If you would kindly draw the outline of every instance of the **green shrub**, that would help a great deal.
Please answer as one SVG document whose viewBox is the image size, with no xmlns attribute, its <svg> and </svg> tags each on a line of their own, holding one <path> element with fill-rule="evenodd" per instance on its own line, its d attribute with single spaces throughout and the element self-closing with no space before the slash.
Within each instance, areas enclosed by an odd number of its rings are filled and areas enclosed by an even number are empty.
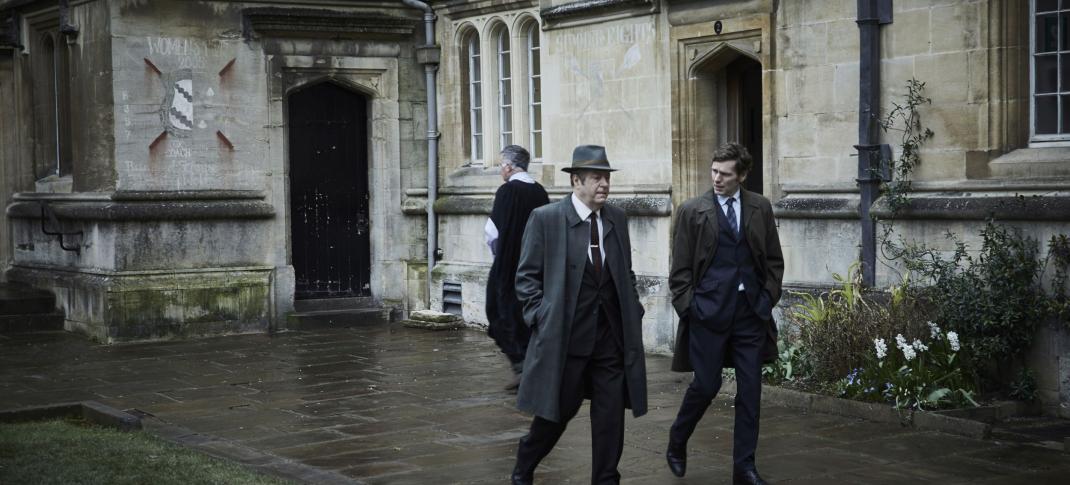
<svg viewBox="0 0 1070 485">
<path fill-rule="evenodd" d="M 964 243 L 956 240 L 956 249 L 952 256 L 946 259 L 930 249 L 911 247 L 904 252 L 907 267 L 927 278 L 933 285 L 919 289 L 934 305 L 936 319 L 962 336 L 977 363 L 1007 362 L 1020 358 L 1031 343 L 1037 326 L 1049 313 L 1050 305 L 1041 287 L 1040 278 L 1042 263 L 1038 258 L 1038 245 L 1036 240 L 1022 235 L 1018 230 L 994 224 L 990 220 L 981 232 L 982 246 L 978 256 L 970 256 Z"/>
<path fill-rule="evenodd" d="M 778 343 L 779 353 L 777 361 L 763 366 L 762 371 L 764 381 L 769 384 L 779 384 L 804 379 L 813 374 L 810 365 L 810 357 L 806 354 L 805 349 L 797 339 L 789 336 L 783 336 Z"/>
<path fill-rule="evenodd" d="M 1037 385 L 1035 375 L 1029 368 L 1022 367 L 1015 379 L 1011 382 L 1010 387 L 1009 397 L 1016 400 L 1023 401 L 1034 401 L 1037 396 Z"/>
<path fill-rule="evenodd" d="M 916 338 L 924 335 L 926 318 L 922 304 L 910 295 L 906 282 L 891 289 L 888 293 L 865 292 L 860 283 L 859 267 L 857 263 L 850 267 L 846 277 L 833 273 L 837 286 L 828 292 L 816 296 L 808 293 L 795 293 L 802 301 L 786 311 L 787 320 L 798 329 L 799 354 L 807 356 L 813 379 L 826 382 L 836 382 L 853 370 L 862 366 L 875 338 L 898 334 Z"/>
</svg>

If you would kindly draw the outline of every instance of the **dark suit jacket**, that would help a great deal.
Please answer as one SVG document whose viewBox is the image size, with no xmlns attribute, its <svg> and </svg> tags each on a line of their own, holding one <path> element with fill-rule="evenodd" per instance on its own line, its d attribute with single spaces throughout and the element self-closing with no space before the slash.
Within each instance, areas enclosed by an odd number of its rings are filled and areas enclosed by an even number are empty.
<svg viewBox="0 0 1070 485">
<path fill-rule="evenodd" d="M 559 406 L 562 374 L 567 356 L 577 299 L 587 260 L 587 250 L 590 243 L 589 225 L 578 217 L 569 195 L 558 202 L 545 205 L 533 211 L 524 234 L 521 254 L 516 276 L 516 294 L 523 306 L 524 321 L 534 330 L 526 355 L 517 400 L 519 409 L 555 422 L 560 420 Z M 622 210 L 607 204 L 601 213 L 606 251 L 605 265 L 610 268 L 621 307 L 624 371 L 627 390 L 626 399 L 636 417 L 646 414 L 647 406 L 645 360 L 642 333 L 643 308 L 640 304 L 631 263 L 632 252 L 626 215 Z"/>
<path fill-rule="evenodd" d="M 716 203 L 715 192 L 711 189 L 702 195 L 688 200 L 678 208 L 672 244 L 672 260 L 669 283 L 675 309 L 680 318 L 674 349 L 672 371 L 687 372 L 692 370 L 689 357 L 689 311 L 694 288 L 711 263 L 718 241 L 717 233 L 718 219 L 725 216 Z M 782 251 L 770 201 L 760 195 L 741 188 L 742 225 L 741 230 L 745 232 L 756 270 L 763 281 L 763 290 L 767 292 L 772 307 L 780 300 L 784 265 Z M 775 322 L 771 317 L 768 321 L 767 339 L 762 350 L 762 361 L 767 362 L 775 361 L 777 357 L 777 330 Z"/>
</svg>

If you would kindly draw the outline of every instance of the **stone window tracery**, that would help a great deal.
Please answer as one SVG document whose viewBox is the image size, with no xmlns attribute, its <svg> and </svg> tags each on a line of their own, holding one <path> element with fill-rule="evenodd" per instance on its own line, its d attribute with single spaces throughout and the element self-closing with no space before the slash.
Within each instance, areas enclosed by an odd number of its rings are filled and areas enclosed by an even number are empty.
<svg viewBox="0 0 1070 485">
<path fill-rule="evenodd" d="M 513 143 L 512 138 L 513 131 L 512 120 L 512 109 L 513 105 L 511 56 L 510 41 L 508 29 L 503 26 L 496 31 L 497 74 L 499 129 L 500 149 Z"/>
<path fill-rule="evenodd" d="M 466 97 L 465 101 L 467 118 L 466 126 L 468 145 L 468 154 L 472 162 L 480 162 L 483 158 L 483 125 L 481 52 L 478 34 L 474 30 L 467 33 L 463 40 L 465 65 L 463 70 L 466 74 Z"/>
<path fill-rule="evenodd" d="M 1030 103 L 1031 123 L 1030 138 L 1032 142 L 1070 141 L 1070 0 L 1032 0 L 1030 16 L 1031 21 L 1030 92 L 1031 96 Z"/>
<path fill-rule="evenodd" d="M 541 71 L 541 42 L 539 34 L 539 26 L 537 22 L 531 21 L 525 29 L 527 72 L 527 88 L 529 135 L 529 149 L 533 158 L 539 160 L 542 156 L 542 128 Z"/>
</svg>

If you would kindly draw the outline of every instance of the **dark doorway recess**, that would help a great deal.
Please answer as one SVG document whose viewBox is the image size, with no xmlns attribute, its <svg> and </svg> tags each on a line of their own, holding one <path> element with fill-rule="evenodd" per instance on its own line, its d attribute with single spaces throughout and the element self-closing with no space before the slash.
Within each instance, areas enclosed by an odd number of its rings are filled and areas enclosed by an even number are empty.
<svg viewBox="0 0 1070 485">
<path fill-rule="evenodd" d="M 295 275 L 295 299 L 370 296 L 370 222 L 369 217 L 367 100 L 363 95 L 326 81 L 290 94 L 288 104 L 290 166 L 291 252 Z"/>
<path fill-rule="evenodd" d="M 727 66 L 726 71 L 729 104 L 734 105 L 729 107 L 729 138 L 734 139 L 746 147 L 752 156 L 753 165 L 743 185 L 746 189 L 761 194 L 763 190 L 763 177 L 762 162 L 763 158 L 762 141 L 762 84 L 760 63 L 745 56 L 741 56 Z"/>
</svg>

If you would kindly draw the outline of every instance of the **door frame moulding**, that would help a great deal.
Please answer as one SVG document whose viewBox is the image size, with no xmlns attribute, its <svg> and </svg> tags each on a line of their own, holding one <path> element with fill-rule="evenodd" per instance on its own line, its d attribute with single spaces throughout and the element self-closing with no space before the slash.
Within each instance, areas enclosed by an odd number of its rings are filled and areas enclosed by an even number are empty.
<svg viewBox="0 0 1070 485">
<path fill-rule="evenodd" d="M 289 175 L 290 166 L 287 102 L 290 93 L 320 82 L 332 82 L 367 96 L 369 217 L 374 222 L 378 216 L 393 211 L 392 201 L 400 201 L 403 194 L 397 174 L 401 172 L 398 65 L 398 59 L 391 57 L 374 58 L 343 56 L 330 57 L 295 55 L 277 55 L 270 58 L 268 69 L 269 87 L 269 149 L 271 170 L 282 175 L 274 180 L 274 201 L 280 215 L 277 229 L 285 235 L 280 251 L 278 278 L 289 280 L 280 286 L 284 293 L 275 297 L 289 300 L 278 304 L 281 309 L 292 308 L 294 293 L 294 272 L 292 264 Z M 386 287 L 386 281 L 401 281 L 405 279 L 404 269 L 398 274 L 395 266 L 390 265 L 389 242 L 393 237 L 387 223 L 370 224 L 370 293 L 374 299 L 397 298 Z"/>
<path fill-rule="evenodd" d="M 698 74 L 711 68 L 710 62 L 718 63 L 719 56 L 726 56 L 720 69 L 741 55 L 760 63 L 762 72 L 762 158 L 761 163 L 765 196 L 776 201 L 780 194 L 775 164 L 774 112 L 773 16 L 769 13 L 724 20 L 725 31 L 718 35 L 710 22 L 670 27 L 673 114 L 672 118 L 673 154 L 673 204 L 677 206 L 689 198 L 705 192 L 709 185 L 708 178 L 693 176 L 707 160 L 699 160 L 701 130 L 709 128 L 698 125 L 703 99 L 699 85 L 707 78 Z"/>
</svg>

